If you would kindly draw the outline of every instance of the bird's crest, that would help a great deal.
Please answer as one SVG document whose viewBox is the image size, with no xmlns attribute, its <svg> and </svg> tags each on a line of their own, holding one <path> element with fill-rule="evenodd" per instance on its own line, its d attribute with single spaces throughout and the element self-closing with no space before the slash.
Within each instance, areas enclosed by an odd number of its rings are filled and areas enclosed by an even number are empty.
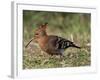
<svg viewBox="0 0 100 80">
<path fill-rule="evenodd" d="M 49 23 L 45 22 L 44 24 L 40 25 L 39 29 L 46 29 L 47 28 L 47 24 Z"/>
</svg>

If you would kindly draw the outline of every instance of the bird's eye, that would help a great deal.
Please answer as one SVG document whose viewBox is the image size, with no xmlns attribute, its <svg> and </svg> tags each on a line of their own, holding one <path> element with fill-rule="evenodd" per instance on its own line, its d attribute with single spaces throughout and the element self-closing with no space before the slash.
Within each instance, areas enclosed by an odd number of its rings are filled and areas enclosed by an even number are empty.
<svg viewBox="0 0 100 80">
<path fill-rule="evenodd" d="M 34 34 L 37 35 L 38 35 L 38 33 Z"/>
</svg>

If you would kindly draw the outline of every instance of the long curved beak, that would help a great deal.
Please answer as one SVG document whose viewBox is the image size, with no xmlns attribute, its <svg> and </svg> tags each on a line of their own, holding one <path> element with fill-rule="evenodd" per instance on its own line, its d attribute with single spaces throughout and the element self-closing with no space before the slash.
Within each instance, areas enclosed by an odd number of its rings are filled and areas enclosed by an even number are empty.
<svg viewBox="0 0 100 80">
<path fill-rule="evenodd" d="M 26 44 L 25 48 L 27 48 L 30 43 L 35 39 L 33 38 Z"/>
</svg>

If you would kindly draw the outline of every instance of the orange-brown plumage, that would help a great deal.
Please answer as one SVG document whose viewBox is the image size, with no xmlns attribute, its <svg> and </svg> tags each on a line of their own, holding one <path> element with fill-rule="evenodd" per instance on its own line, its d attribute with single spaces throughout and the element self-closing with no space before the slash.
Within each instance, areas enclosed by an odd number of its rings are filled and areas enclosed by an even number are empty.
<svg viewBox="0 0 100 80">
<path fill-rule="evenodd" d="M 77 46 L 73 43 L 73 42 L 58 36 L 52 35 L 48 35 L 46 31 L 47 25 L 47 23 L 40 25 L 39 29 L 38 27 L 37 30 L 35 32 L 34 38 L 35 40 L 39 45 L 42 50 L 51 55 L 58 55 L 63 56 L 63 54 L 65 50 L 66 49 L 70 47 L 81 48 Z M 30 43 L 32 41 L 31 39 Z"/>
</svg>

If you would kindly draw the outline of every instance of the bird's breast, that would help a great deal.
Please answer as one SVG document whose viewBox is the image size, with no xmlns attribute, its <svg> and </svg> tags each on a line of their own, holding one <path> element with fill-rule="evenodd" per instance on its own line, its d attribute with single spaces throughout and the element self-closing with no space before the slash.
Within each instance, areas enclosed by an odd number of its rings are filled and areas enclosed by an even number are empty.
<svg viewBox="0 0 100 80">
<path fill-rule="evenodd" d="M 44 37 L 39 39 L 38 38 L 38 43 L 41 49 L 45 51 L 46 51 L 45 48 L 46 50 L 46 45 L 48 42 L 48 38 Z"/>
</svg>

